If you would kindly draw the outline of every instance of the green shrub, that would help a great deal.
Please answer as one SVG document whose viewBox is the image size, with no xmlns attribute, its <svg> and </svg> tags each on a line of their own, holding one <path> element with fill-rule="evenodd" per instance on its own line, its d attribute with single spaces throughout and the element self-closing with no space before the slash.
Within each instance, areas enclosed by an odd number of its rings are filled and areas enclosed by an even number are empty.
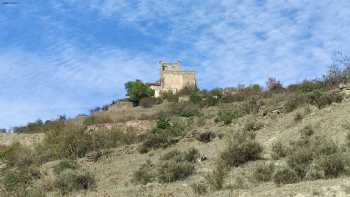
<svg viewBox="0 0 350 197">
<path fill-rule="evenodd" d="M 56 187 L 64 194 L 70 193 L 70 192 L 74 191 L 92 189 L 95 185 L 95 181 L 94 176 L 87 172 L 83 172 L 77 171 L 70 169 L 66 169 L 59 174 L 55 183 Z"/>
<path fill-rule="evenodd" d="M 322 81 L 316 80 L 308 81 L 310 80 L 304 80 L 302 83 L 298 84 L 292 84 L 288 86 L 287 91 L 291 93 L 295 93 L 293 92 L 300 93 L 306 93 L 318 90 L 319 91 L 326 91 L 327 89 Z"/>
<path fill-rule="evenodd" d="M 146 163 L 141 165 L 141 166 L 138 170 L 134 172 L 132 181 L 135 183 L 142 184 L 144 185 L 151 182 L 155 180 L 156 176 L 156 173 L 154 169 L 155 167 L 150 160 L 146 160 L 148 161 Z"/>
<path fill-rule="evenodd" d="M 194 183 L 190 185 L 190 186 L 192 190 L 195 195 L 202 195 L 207 193 L 208 192 L 207 187 L 208 187 L 206 183 L 200 182 L 198 183 Z"/>
<path fill-rule="evenodd" d="M 227 175 L 228 168 L 227 167 L 224 161 L 220 160 L 216 162 L 215 168 L 212 172 L 207 174 L 205 177 L 206 180 L 212 190 L 219 190 L 223 188 L 225 178 Z"/>
<path fill-rule="evenodd" d="M 169 146 L 178 142 L 181 137 L 183 137 L 186 132 L 186 126 L 178 123 L 172 123 L 167 119 L 162 118 L 157 122 L 157 126 L 145 135 L 141 146 L 143 147 L 139 148 L 139 150 L 146 152 L 150 149 L 165 148 Z"/>
<path fill-rule="evenodd" d="M 335 159 L 333 164 L 328 162 L 329 165 L 335 165 L 332 167 L 339 169 L 339 172 L 341 172 L 341 166 L 337 164 L 339 164 L 341 160 L 336 160 L 337 157 L 330 155 L 336 155 L 341 152 L 337 145 L 332 141 L 324 137 L 316 136 L 309 137 L 303 137 L 290 145 L 290 150 L 287 159 L 287 163 L 289 167 L 295 171 L 300 179 L 302 179 L 306 177 L 309 168 L 316 164 L 322 171 L 327 165 L 327 158 L 334 158 Z M 322 161 L 324 168 L 319 165 Z M 336 177 L 339 174 L 335 174 Z"/>
<path fill-rule="evenodd" d="M 87 126 L 92 125 L 108 123 L 112 123 L 113 121 L 109 116 L 105 116 L 99 115 L 100 116 L 94 115 L 90 115 L 92 116 L 89 116 L 85 119 L 83 124 Z"/>
<path fill-rule="evenodd" d="M 248 121 L 244 126 L 243 130 L 246 131 L 256 131 L 261 129 L 264 125 L 261 123 L 254 120 L 252 121 Z"/>
<path fill-rule="evenodd" d="M 195 148 L 191 147 L 188 151 L 182 152 L 176 149 L 166 153 L 167 154 L 162 155 L 160 159 L 161 160 L 165 161 L 166 160 L 172 160 L 178 162 L 187 161 L 193 163 L 195 163 L 197 159 L 198 159 L 200 155 L 199 151 Z"/>
<path fill-rule="evenodd" d="M 199 107 L 199 106 L 192 103 L 177 103 L 172 105 L 170 110 L 172 114 L 182 117 L 187 117 L 198 116 L 200 114 Z"/>
<path fill-rule="evenodd" d="M 200 104 L 202 100 L 202 99 L 199 92 L 197 91 L 195 91 L 191 93 L 190 97 L 190 101 L 195 104 Z"/>
<path fill-rule="evenodd" d="M 30 133 L 28 134 L 35 133 L 44 133 L 51 130 L 55 130 L 63 128 L 65 125 L 66 116 L 61 116 L 56 120 L 49 120 L 44 122 L 41 120 L 40 119 L 35 122 L 29 123 L 25 126 L 21 127 L 15 127 L 14 130 L 15 133 Z"/>
<path fill-rule="evenodd" d="M 302 129 L 299 131 L 301 138 L 302 139 L 307 139 L 313 135 L 315 133 L 312 127 L 308 125 L 309 126 L 306 126 Z"/>
<path fill-rule="evenodd" d="M 328 92 L 312 91 L 314 92 L 309 93 L 308 97 L 309 103 L 316 106 L 320 109 L 325 107 L 333 103 L 338 103 L 342 102 L 343 98 L 340 94 L 338 94 L 335 92 Z"/>
<path fill-rule="evenodd" d="M 276 160 L 277 160 L 286 156 L 287 154 L 287 148 L 279 141 L 277 142 L 272 144 L 272 152 L 271 157 Z"/>
<path fill-rule="evenodd" d="M 341 174 L 345 172 L 345 163 L 340 154 L 334 154 L 330 155 L 326 155 L 321 157 L 314 162 L 320 167 L 320 169 L 323 171 L 326 178 L 335 178 L 339 176 Z"/>
<path fill-rule="evenodd" d="M 299 180 L 296 172 L 293 170 L 287 167 L 282 167 L 284 168 L 277 169 L 274 173 L 272 178 L 275 184 L 279 185 L 295 183 Z"/>
<path fill-rule="evenodd" d="M 305 105 L 306 103 L 307 105 L 308 100 L 307 96 L 303 93 L 299 93 L 299 94 L 290 95 L 287 99 L 287 100 L 283 107 L 285 112 L 288 113 L 289 113 L 300 107 Z"/>
<path fill-rule="evenodd" d="M 253 173 L 253 176 L 257 181 L 266 182 L 271 180 L 273 172 L 275 167 L 273 163 L 261 163 L 255 166 Z"/>
<path fill-rule="evenodd" d="M 325 178 L 325 174 L 324 170 L 320 167 L 318 162 L 316 161 L 315 161 L 311 163 L 308 168 L 306 172 L 305 179 L 308 180 L 314 180 L 321 179 Z"/>
<path fill-rule="evenodd" d="M 163 101 L 159 98 L 149 97 L 145 97 L 147 98 L 143 98 L 139 101 L 139 105 L 145 108 L 150 108 L 154 106 L 155 105 L 163 103 L 161 102 Z"/>
<path fill-rule="evenodd" d="M 294 121 L 297 122 L 298 122 L 302 121 L 304 117 L 303 118 L 303 114 L 299 113 L 296 113 L 294 117 Z"/>
<path fill-rule="evenodd" d="M 74 160 L 63 160 L 59 162 L 53 169 L 56 175 L 58 175 L 65 170 L 69 169 L 74 170 L 78 168 L 79 167 L 76 161 Z"/>
<path fill-rule="evenodd" d="M 221 153 L 221 158 L 225 161 L 228 166 L 237 166 L 251 160 L 257 160 L 260 156 L 260 154 L 263 150 L 262 146 L 257 142 L 255 140 L 255 132 L 237 131 L 231 138 L 225 151 Z"/>
<path fill-rule="evenodd" d="M 182 180 L 191 175 L 192 175 L 195 169 L 193 163 L 186 161 L 175 161 L 169 160 L 171 161 L 162 161 L 158 168 L 158 178 L 160 182 L 168 183 L 169 182 L 173 182 L 178 180 Z"/>
<path fill-rule="evenodd" d="M 54 130 L 46 133 L 45 137 L 43 141 L 36 149 L 40 156 L 42 161 L 47 161 L 57 159 L 62 159 L 66 158 L 70 159 L 74 159 L 83 157 L 88 152 L 94 149 L 94 145 L 92 135 L 88 134 L 83 127 L 77 127 L 73 125 L 68 125 L 62 130 Z"/>
<path fill-rule="evenodd" d="M 30 148 L 20 144 L 21 143 L 15 143 L 7 147 L 4 147 L 0 152 L 0 158 L 3 162 L 7 164 L 8 167 L 10 167 L 27 168 L 33 164 L 37 163 L 36 159 L 36 155 L 34 153 Z"/>
<path fill-rule="evenodd" d="M 231 124 L 234 119 L 237 119 L 241 117 L 242 115 L 237 111 L 219 111 L 217 115 L 217 119 L 216 117 L 215 122 L 222 122 L 226 125 Z"/>
<path fill-rule="evenodd" d="M 255 97 L 251 97 L 243 102 L 240 106 L 240 114 L 244 115 L 245 114 L 257 114 L 260 110 L 264 104 L 261 97 L 259 96 L 253 96 Z"/>
<path fill-rule="evenodd" d="M 3 172 L 3 177 L 1 181 L 7 191 L 15 191 L 21 188 L 25 188 L 31 185 L 32 181 L 36 179 L 40 178 L 40 173 L 38 169 L 32 167 L 28 167 L 24 169 L 9 169 Z"/>
<path fill-rule="evenodd" d="M 110 130 L 108 129 L 96 132 L 92 134 L 93 142 L 95 150 L 96 149 L 105 149 L 112 148 L 124 145 L 128 145 L 136 143 L 139 140 L 137 135 L 136 132 L 131 129 L 127 129 L 127 131 L 123 131 L 115 128 Z"/>
</svg>

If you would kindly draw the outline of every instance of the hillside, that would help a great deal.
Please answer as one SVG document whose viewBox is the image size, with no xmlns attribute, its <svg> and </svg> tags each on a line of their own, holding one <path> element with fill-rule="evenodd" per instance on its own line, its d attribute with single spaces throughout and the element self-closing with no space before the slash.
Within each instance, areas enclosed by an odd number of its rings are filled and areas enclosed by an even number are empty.
<svg viewBox="0 0 350 197">
<path fill-rule="evenodd" d="M 279 90 L 270 89 L 266 91 L 250 86 L 232 91 L 224 90 L 203 91 L 192 93 L 188 102 L 173 102 L 173 98 L 166 98 L 159 104 L 134 107 L 118 102 L 87 116 L 58 120 L 38 125 L 45 133 L 0 134 L 0 158 L 2 162 L 2 179 L 0 187 L 2 196 L 128 196 L 133 197 L 150 196 L 154 197 L 223 196 L 264 196 L 268 197 L 291 196 L 350 196 L 349 134 L 350 130 L 350 101 L 345 88 L 339 89 L 338 85 L 321 90 L 316 82 L 305 83 Z M 79 174 L 78 183 L 69 183 L 74 180 L 75 173 Z M 301 90 L 311 84 L 313 89 L 305 91 Z M 282 176 L 277 175 L 283 170 Z"/>
</svg>

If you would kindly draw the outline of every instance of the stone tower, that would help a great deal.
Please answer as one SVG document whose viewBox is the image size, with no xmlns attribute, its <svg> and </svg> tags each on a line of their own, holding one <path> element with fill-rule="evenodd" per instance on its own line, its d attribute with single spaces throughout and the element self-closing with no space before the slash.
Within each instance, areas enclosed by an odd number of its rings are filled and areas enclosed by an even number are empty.
<svg viewBox="0 0 350 197">
<path fill-rule="evenodd" d="M 155 83 L 151 83 L 149 84 L 154 91 L 155 89 L 155 97 L 160 97 L 162 92 L 171 92 L 174 94 L 187 87 L 188 88 L 194 88 L 196 87 L 196 83 L 195 72 L 193 71 L 182 71 L 180 62 L 172 63 L 168 63 L 161 61 L 160 62 L 160 81 L 159 81 Z"/>
</svg>

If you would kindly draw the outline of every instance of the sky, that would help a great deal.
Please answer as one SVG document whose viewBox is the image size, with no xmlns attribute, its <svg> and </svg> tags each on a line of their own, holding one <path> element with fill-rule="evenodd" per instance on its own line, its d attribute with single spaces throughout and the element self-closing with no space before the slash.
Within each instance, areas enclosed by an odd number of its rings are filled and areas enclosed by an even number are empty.
<svg viewBox="0 0 350 197">
<path fill-rule="evenodd" d="M 286 84 L 294 83 L 322 76 L 333 61 L 337 53 L 350 54 L 350 0 L 324 0 L 320 1 L 300 0 L 122 0 L 7 0 L 18 4 L 3 4 L 4 0 L 0 1 L 0 128 L 9 128 L 22 125 L 40 118 L 44 120 L 56 118 L 60 115 L 74 116 L 81 113 L 88 113 L 89 109 L 109 103 L 113 100 L 125 97 L 124 83 L 131 80 L 138 79 L 149 82 L 159 80 L 159 60 L 173 62 L 178 60 L 182 62 L 184 69 L 196 70 L 199 87 L 203 89 L 218 87 L 231 87 L 240 84 L 264 84 L 267 78 L 274 77 Z"/>
</svg>

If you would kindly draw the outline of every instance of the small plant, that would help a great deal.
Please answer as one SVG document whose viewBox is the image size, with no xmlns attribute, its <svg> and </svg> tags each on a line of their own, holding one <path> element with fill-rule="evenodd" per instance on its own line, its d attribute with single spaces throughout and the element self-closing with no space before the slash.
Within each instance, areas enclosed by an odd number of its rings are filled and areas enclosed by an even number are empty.
<svg viewBox="0 0 350 197">
<path fill-rule="evenodd" d="M 149 108 L 153 107 L 153 106 L 161 103 L 162 101 L 162 100 L 157 98 L 151 97 L 145 97 L 147 98 L 142 98 L 139 102 L 139 104 L 140 106 L 145 108 Z"/>
<path fill-rule="evenodd" d="M 298 122 L 302 121 L 304 117 L 303 118 L 303 114 L 299 113 L 296 113 L 294 117 L 294 121 L 297 122 Z"/>
<path fill-rule="evenodd" d="M 255 133 L 253 132 L 237 131 L 231 138 L 225 151 L 221 154 L 221 158 L 225 161 L 228 166 L 237 166 L 251 160 L 256 160 L 259 158 L 260 154 L 263 150 L 262 146 L 257 142 L 255 140 Z"/>
<path fill-rule="evenodd" d="M 231 124 L 234 119 L 237 119 L 241 117 L 241 114 L 237 111 L 219 111 L 216 120 L 215 118 L 215 122 L 222 122 L 226 125 L 227 125 Z"/>
<path fill-rule="evenodd" d="M 252 120 L 254 121 L 248 121 L 244 126 L 244 130 L 247 131 L 256 131 L 262 128 L 264 125 L 262 123 Z"/>
<path fill-rule="evenodd" d="M 255 168 L 253 172 L 253 176 L 257 181 L 266 182 L 271 180 L 273 172 L 274 172 L 275 167 L 273 163 L 259 163 Z"/>
<path fill-rule="evenodd" d="M 158 179 L 162 182 L 171 182 L 183 179 L 191 175 L 194 171 L 194 164 L 199 156 L 199 152 L 198 150 L 194 148 L 190 148 L 189 150 L 185 152 L 181 152 L 177 150 L 176 149 L 167 153 L 160 158 L 160 164 L 158 168 Z"/>
<path fill-rule="evenodd" d="M 140 167 L 136 172 L 134 172 L 132 181 L 136 183 L 142 184 L 144 185 L 153 181 L 156 177 L 156 175 L 154 171 L 154 167 L 155 167 L 150 160 L 146 160 L 148 161 Z"/>
<path fill-rule="evenodd" d="M 25 188 L 29 186 L 31 186 L 30 185 L 34 179 L 36 179 L 40 177 L 40 172 L 35 168 L 29 167 L 31 168 L 23 169 L 12 169 L 4 171 L 3 177 L 1 181 L 7 191 L 11 191 L 9 192 L 15 191 L 21 188 Z"/>
<path fill-rule="evenodd" d="M 79 167 L 76 161 L 74 160 L 63 160 L 58 163 L 60 164 L 58 164 L 54 167 L 54 171 L 56 175 L 58 175 L 62 172 L 67 169 L 71 169 L 74 170 L 78 168 Z"/>
<path fill-rule="evenodd" d="M 108 116 L 96 115 L 92 115 L 90 116 L 89 116 L 85 119 L 83 124 L 87 126 L 92 125 L 108 123 L 112 123 L 114 121 Z"/>
<path fill-rule="evenodd" d="M 285 146 L 279 141 L 277 142 L 272 144 L 272 152 L 271 157 L 276 160 L 277 160 L 286 156 L 287 154 L 287 150 Z"/>
<path fill-rule="evenodd" d="M 207 182 L 212 190 L 218 190 L 222 189 L 224 184 L 224 180 L 227 175 L 228 168 L 227 167 L 225 164 L 225 162 L 221 160 L 217 161 L 215 168 L 212 172 L 206 175 L 205 178 Z"/>
<path fill-rule="evenodd" d="M 182 124 L 178 123 L 170 123 L 170 120 L 162 118 L 157 122 L 157 126 L 144 136 L 143 142 L 139 150 L 143 152 L 144 153 L 149 151 L 150 149 L 165 148 L 173 144 L 177 143 L 180 138 L 183 137 L 186 131 L 186 126 Z"/>
<path fill-rule="evenodd" d="M 281 168 L 276 170 L 272 178 L 275 184 L 279 185 L 295 183 L 299 180 L 296 172 L 291 169 L 287 167 L 283 167 Z"/>
<path fill-rule="evenodd" d="M 95 181 L 94 176 L 87 172 L 83 172 L 77 171 L 70 169 L 66 169 L 59 174 L 55 183 L 56 187 L 64 194 L 70 193 L 70 192 L 74 191 L 92 189 L 95 185 Z"/>
<path fill-rule="evenodd" d="M 158 168 L 158 178 L 160 182 L 166 183 L 173 182 L 175 181 L 184 179 L 189 176 L 192 175 L 195 169 L 193 164 L 191 162 L 185 161 L 163 161 Z"/>
<path fill-rule="evenodd" d="M 197 195 L 202 195 L 207 193 L 208 192 L 207 187 L 208 187 L 206 183 L 200 182 L 198 183 L 194 183 L 190 185 L 194 194 Z"/>
<path fill-rule="evenodd" d="M 301 139 L 306 139 L 310 137 L 314 134 L 314 131 L 312 127 L 311 126 L 308 126 L 304 127 L 304 128 L 300 130 Z"/>
</svg>

